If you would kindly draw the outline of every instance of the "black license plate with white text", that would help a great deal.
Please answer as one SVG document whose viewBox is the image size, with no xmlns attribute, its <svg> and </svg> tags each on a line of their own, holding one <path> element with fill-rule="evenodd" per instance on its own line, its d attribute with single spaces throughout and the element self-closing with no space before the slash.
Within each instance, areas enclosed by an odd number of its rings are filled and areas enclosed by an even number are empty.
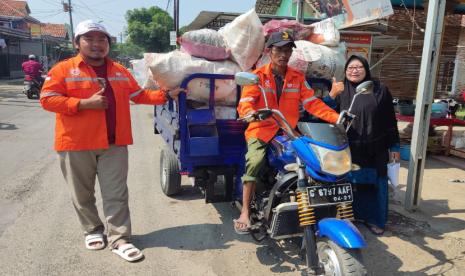
<svg viewBox="0 0 465 276">
<path fill-rule="evenodd" d="M 346 183 L 344 184 L 339 184 L 320 186 L 315 186 L 307 187 L 308 194 L 309 200 L 310 207 L 339 204 L 340 203 L 349 203 L 353 201 L 352 187 L 350 183 Z"/>
</svg>

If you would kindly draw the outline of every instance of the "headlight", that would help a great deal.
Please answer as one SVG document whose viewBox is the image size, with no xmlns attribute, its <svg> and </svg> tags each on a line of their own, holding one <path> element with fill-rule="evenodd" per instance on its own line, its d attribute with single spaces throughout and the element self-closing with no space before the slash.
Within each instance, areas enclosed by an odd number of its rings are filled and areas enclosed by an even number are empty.
<svg viewBox="0 0 465 276">
<path fill-rule="evenodd" d="M 318 157 L 321 165 L 322 171 L 337 176 L 345 174 L 351 171 L 352 165 L 350 151 L 349 147 L 341 151 L 336 151 L 325 148 L 312 144 L 310 144 Z"/>
</svg>

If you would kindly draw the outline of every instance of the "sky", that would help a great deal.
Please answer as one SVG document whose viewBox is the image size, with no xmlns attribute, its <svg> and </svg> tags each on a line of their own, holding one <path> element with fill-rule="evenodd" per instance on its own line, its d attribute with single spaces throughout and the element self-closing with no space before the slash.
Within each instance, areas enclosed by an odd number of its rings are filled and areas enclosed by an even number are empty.
<svg viewBox="0 0 465 276">
<path fill-rule="evenodd" d="M 97 21 L 101 21 L 112 35 L 120 38 L 120 33 L 124 33 L 127 24 L 124 16 L 127 10 L 153 6 L 157 6 L 165 10 L 169 2 L 168 12 L 173 16 L 173 4 L 174 0 L 70 0 L 74 10 L 72 14 L 73 18 L 74 28 L 81 21 L 88 19 L 93 19 Z M 250 10 L 255 7 L 255 0 L 180 0 L 180 9 L 179 13 L 180 17 L 180 27 L 187 25 L 192 22 L 201 11 L 243 12 Z M 61 4 L 62 0 L 27 0 L 31 12 L 31 16 L 39 20 L 44 23 L 69 23 L 69 14 L 64 12 Z"/>
</svg>

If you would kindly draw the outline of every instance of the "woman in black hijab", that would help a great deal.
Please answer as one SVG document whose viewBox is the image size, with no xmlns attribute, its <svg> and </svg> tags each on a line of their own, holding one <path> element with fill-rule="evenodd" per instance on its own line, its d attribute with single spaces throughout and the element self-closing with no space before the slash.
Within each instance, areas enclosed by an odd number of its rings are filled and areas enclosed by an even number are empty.
<svg viewBox="0 0 465 276">
<path fill-rule="evenodd" d="M 374 94 L 362 95 L 358 96 L 351 112 L 357 116 L 347 134 L 349 139 L 353 163 L 360 165 L 362 169 L 351 173 L 350 180 L 353 184 L 354 192 L 354 199 L 353 206 L 355 219 L 363 221 L 372 233 L 382 236 L 387 221 L 388 211 L 387 165 L 390 159 L 399 160 L 399 135 L 391 95 L 388 89 L 378 81 L 374 80 Z M 348 60 L 345 66 L 345 77 L 344 82 L 334 83 L 330 95 L 325 98 L 326 103 L 338 110 L 347 110 L 355 94 L 357 85 L 368 80 L 372 80 L 368 63 L 365 58 L 353 55 Z"/>
</svg>

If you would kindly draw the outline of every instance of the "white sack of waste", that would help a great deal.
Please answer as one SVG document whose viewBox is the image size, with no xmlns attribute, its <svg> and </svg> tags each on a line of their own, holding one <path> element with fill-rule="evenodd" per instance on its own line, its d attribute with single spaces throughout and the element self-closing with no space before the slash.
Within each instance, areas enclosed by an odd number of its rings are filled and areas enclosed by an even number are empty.
<svg viewBox="0 0 465 276">
<path fill-rule="evenodd" d="M 210 60 L 227 60 L 230 56 L 230 51 L 227 47 L 225 42 L 223 38 L 217 31 L 210 29 L 199 29 L 201 30 L 190 31 L 183 34 L 180 39 L 181 51 L 189 54 L 193 56 L 204 58 Z"/>
<path fill-rule="evenodd" d="M 345 55 L 346 49 L 345 44 L 342 43 L 337 47 L 332 48 L 312 43 L 308 41 L 299 40 L 295 42 L 297 48 L 294 49 L 288 65 L 304 73 L 307 78 L 323 78 L 331 80 L 334 76 L 338 80 L 342 80 L 344 75 Z"/>
<path fill-rule="evenodd" d="M 263 26 L 259 18 L 254 9 L 253 9 L 248 12 L 239 16 L 218 31 L 222 35 L 231 51 L 232 59 L 237 62 L 243 71 L 247 71 L 252 68 L 260 56 L 264 48 L 265 42 L 265 38 L 263 34 Z"/>
<path fill-rule="evenodd" d="M 161 54 L 154 54 L 148 58 L 152 59 L 148 64 L 152 72 L 154 80 L 158 83 L 161 88 L 166 89 L 173 89 L 180 86 L 183 80 L 188 76 L 195 73 L 201 73 L 222 74 L 233 75 L 241 70 L 239 66 L 233 62 L 228 60 L 224 61 L 209 61 L 201 58 L 197 58 L 185 53 L 178 51 Z M 233 106 L 236 102 L 237 92 L 236 85 L 233 80 L 215 80 L 215 102 Z M 210 87 L 210 82 L 205 79 L 195 79 L 189 82 L 187 89 L 187 98 L 202 102 L 208 102 Z"/>
<path fill-rule="evenodd" d="M 157 83 L 153 80 L 153 76 L 149 68 L 145 59 L 140 59 L 136 60 L 132 60 L 130 61 L 132 69 L 132 73 L 134 77 L 138 83 L 142 88 L 149 89 L 158 89 L 159 87 Z"/>
</svg>

